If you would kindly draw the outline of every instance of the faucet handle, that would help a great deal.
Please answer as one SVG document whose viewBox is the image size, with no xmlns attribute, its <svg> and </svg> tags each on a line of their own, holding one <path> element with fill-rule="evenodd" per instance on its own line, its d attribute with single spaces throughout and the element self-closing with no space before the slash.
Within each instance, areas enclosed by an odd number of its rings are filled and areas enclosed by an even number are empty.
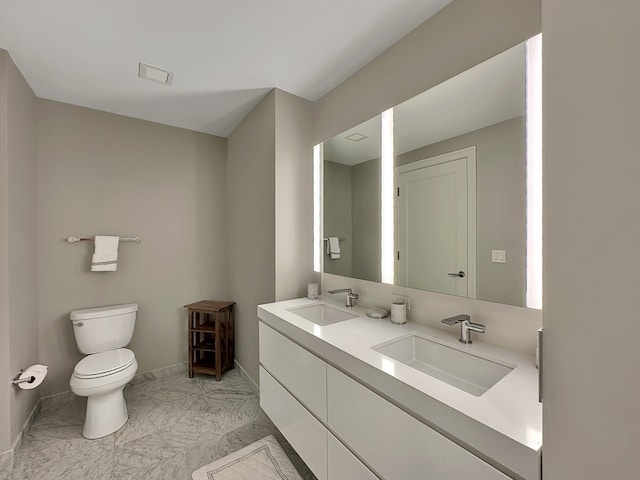
<svg viewBox="0 0 640 480">
<path fill-rule="evenodd" d="M 461 322 L 470 321 L 470 316 L 466 314 L 460 314 L 462 315 L 458 315 L 441 320 L 441 323 L 450 326 L 454 325 Z"/>
<path fill-rule="evenodd" d="M 352 292 L 348 292 L 347 295 L 346 306 L 348 306 L 353 307 L 355 302 L 359 297 L 360 296 L 356 293 Z"/>
<path fill-rule="evenodd" d="M 486 331 L 486 325 L 472 322 L 469 322 L 468 326 L 467 324 L 467 329 L 480 333 L 485 333 Z"/>
<path fill-rule="evenodd" d="M 353 292 L 351 288 L 341 288 L 343 289 L 328 290 L 328 293 L 332 294 L 337 293 L 346 293 L 346 299 L 345 306 L 348 307 L 353 307 L 353 300 L 357 300 L 360 296 L 358 294 Z"/>
</svg>

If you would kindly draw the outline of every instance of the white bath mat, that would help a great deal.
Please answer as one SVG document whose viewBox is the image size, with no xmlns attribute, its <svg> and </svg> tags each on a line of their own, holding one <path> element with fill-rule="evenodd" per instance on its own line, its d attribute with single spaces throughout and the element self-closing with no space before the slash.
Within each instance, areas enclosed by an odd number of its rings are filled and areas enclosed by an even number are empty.
<svg viewBox="0 0 640 480">
<path fill-rule="evenodd" d="M 192 472 L 192 480 L 303 480 L 274 437 L 270 435 L 250 445 Z"/>
</svg>

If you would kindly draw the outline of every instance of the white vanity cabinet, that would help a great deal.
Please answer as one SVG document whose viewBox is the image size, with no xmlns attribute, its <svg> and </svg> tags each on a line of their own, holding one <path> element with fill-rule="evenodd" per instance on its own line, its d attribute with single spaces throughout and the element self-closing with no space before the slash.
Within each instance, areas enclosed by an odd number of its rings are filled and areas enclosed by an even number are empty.
<svg viewBox="0 0 640 480">
<path fill-rule="evenodd" d="M 327 473 L 327 429 L 312 415 L 276 380 L 264 369 L 260 366 L 260 405 L 303 460 L 319 480 L 328 480 Z"/>
<path fill-rule="evenodd" d="M 324 455 L 325 470 L 319 473 L 307 462 L 317 476 L 334 480 L 357 478 L 404 479 L 537 480 L 541 479 L 542 408 L 538 400 L 538 375 L 534 358 L 477 341 L 472 345 L 460 346 L 456 335 L 415 322 L 399 327 L 385 320 L 370 319 L 360 307 L 347 308 L 329 299 L 312 300 L 301 298 L 257 306 L 257 313 L 260 320 L 260 360 L 263 368 L 306 414 L 319 422 L 326 433 Z M 464 374 L 473 378 L 488 361 L 506 367 L 510 370 L 481 394 L 473 394 L 451 382 L 429 374 L 389 355 L 389 345 L 402 343 L 408 349 L 407 339 L 418 337 L 458 353 L 446 366 L 456 365 L 462 354 L 466 363 Z M 305 452 L 299 449 L 296 440 L 287 437 L 306 462 Z M 268 412 L 278 427 L 282 421 Z M 442 348 L 429 350 L 440 357 Z"/>
<path fill-rule="evenodd" d="M 260 405 L 319 480 L 327 480 L 327 431 L 322 422 L 326 422 L 327 415 L 326 390 L 326 374 L 327 364 L 322 360 L 266 325 L 260 321 L 259 327 L 260 369 Z"/>
<path fill-rule="evenodd" d="M 328 460 L 328 480 L 378 480 L 378 478 L 359 460 L 332 434 L 328 432 L 328 442 L 327 446 Z"/>
<path fill-rule="evenodd" d="M 378 478 L 372 471 L 384 479 L 444 479 L 465 478 L 471 480 L 506 480 L 510 478 L 479 458 L 343 373 L 260 321 L 260 405 L 313 472 L 321 480 L 374 480 Z"/>
<path fill-rule="evenodd" d="M 327 384 L 326 377 L 327 365 L 324 361 L 266 325 L 260 321 L 259 327 L 260 337 L 260 405 L 319 480 L 376 480 L 377 478 L 343 445 L 326 429 L 327 413 Z"/>
<path fill-rule="evenodd" d="M 462 478 L 472 480 L 508 480 L 508 477 L 485 462 L 346 375 L 329 366 L 327 371 L 328 393 L 328 426 L 336 435 L 384 478 L 393 479 L 453 479 Z"/>
<path fill-rule="evenodd" d="M 285 337 L 260 321 L 259 326 L 259 342 L 260 364 L 311 412 L 322 421 L 326 422 L 327 417 L 326 390 L 326 372 L 327 364 L 316 356 Z"/>
</svg>

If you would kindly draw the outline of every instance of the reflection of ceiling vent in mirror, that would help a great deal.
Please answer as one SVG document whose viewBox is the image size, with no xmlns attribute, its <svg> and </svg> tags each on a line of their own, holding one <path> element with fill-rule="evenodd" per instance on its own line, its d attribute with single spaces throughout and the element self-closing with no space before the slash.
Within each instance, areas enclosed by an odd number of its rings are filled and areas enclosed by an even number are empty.
<svg viewBox="0 0 640 480">
<path fill-rule="evenodd" d="M 358 142 L 367 138 L 369 138 L 367 136 L 356 132 L 353 133 L 343 138 L 355 142 Z"/>
<path fill-rule="evenodd" d="M 139 78 L 145 79 L 170 86 L 172 84 L 174 73 L 159 67 L 139 62 Z"/>
</svg>

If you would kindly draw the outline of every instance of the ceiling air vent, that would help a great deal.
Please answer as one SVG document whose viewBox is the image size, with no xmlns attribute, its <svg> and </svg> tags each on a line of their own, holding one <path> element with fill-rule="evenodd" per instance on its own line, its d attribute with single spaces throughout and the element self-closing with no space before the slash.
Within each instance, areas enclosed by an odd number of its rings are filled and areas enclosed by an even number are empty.
<svg viewBox="0 0 640 480">
<path fill-rule="evenodd" d="M 140 78 L 148 80 L 166 85 L 171 85 L 174 77 L 174 73 L 159 67 L 148 64 L 139 61 L 139 71 L 138 76 Z"/>
<path fill-rule="evenodd" d="M 345 137 L 345 139 L 355 142 L 358 142 L 367 138 L 367 136 L 359 133 L 357 132 L 355 132 Z"/>
</svg>

